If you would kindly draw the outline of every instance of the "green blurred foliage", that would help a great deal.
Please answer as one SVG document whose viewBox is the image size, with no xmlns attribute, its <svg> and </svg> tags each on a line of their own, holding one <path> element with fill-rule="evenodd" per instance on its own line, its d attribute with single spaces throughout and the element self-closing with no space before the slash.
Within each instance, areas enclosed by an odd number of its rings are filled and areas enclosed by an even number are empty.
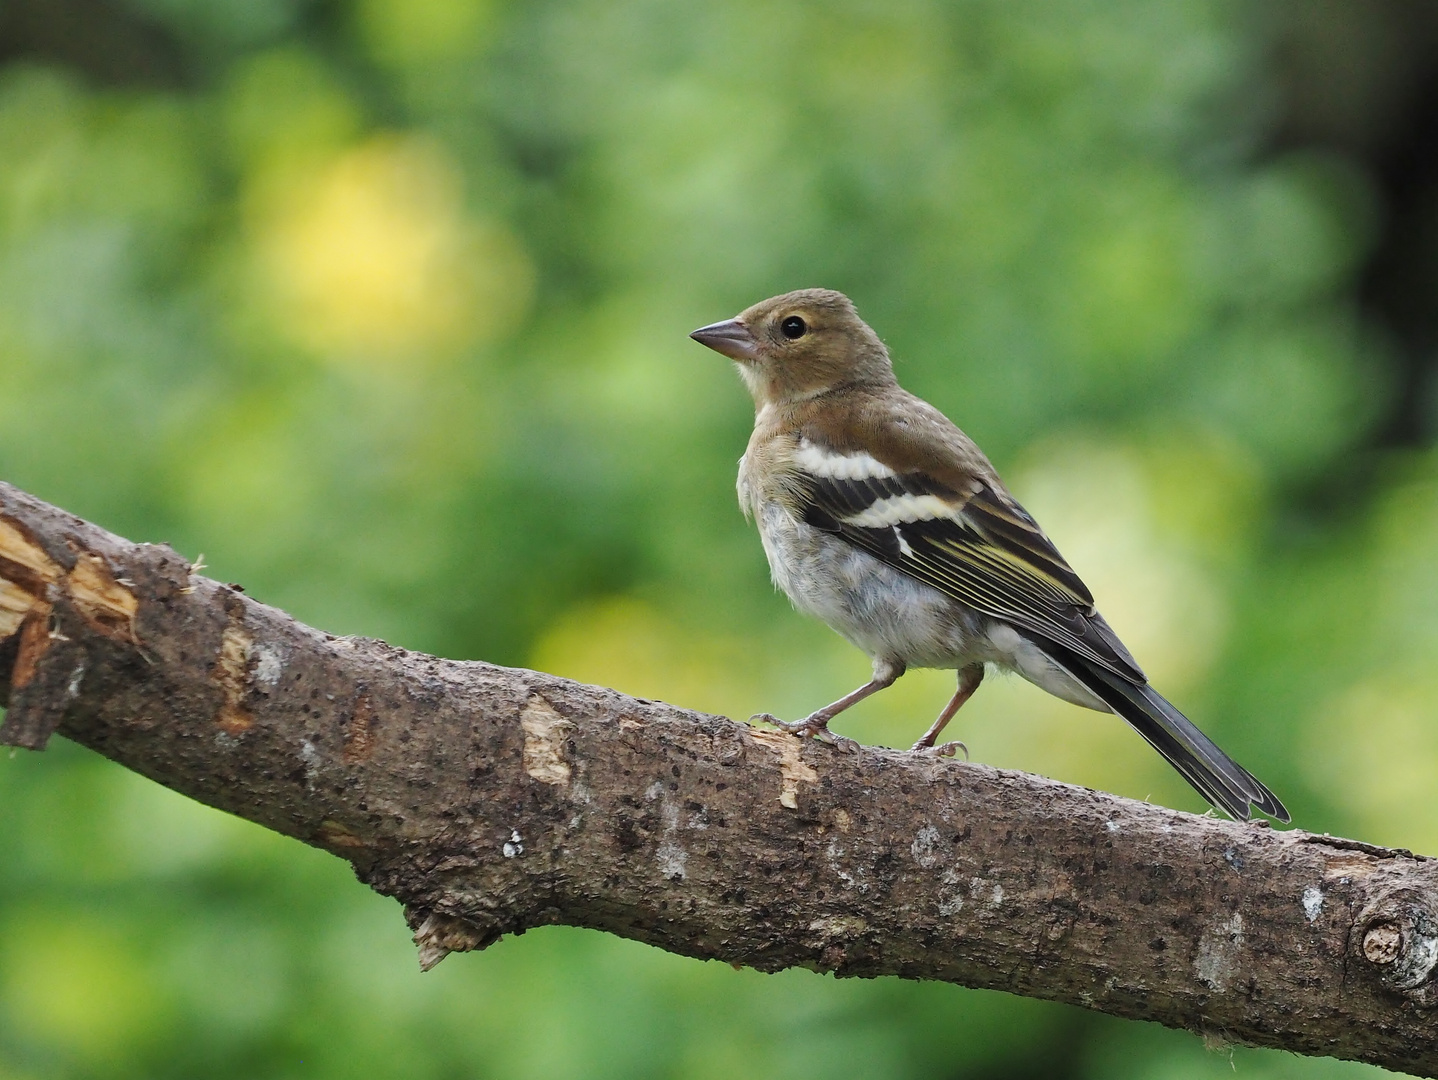
<svg viewBox="0 0 1438 1080">
<path fill-rule="evenodd" d="M 1361 485 L 1349 481 L 1391 393 L 1381 340 L 1356 315 L 1352 274 L 1371 243 L 1374 209 L 1363 175 L 1335 158 L 1254 154 L 1265 126 L 1263 41 L 1248 8 L 1219 0 L 778 2 L 414 0 L 132 0 L 177 42 L 195 85 L 177 90 L 110 90 L 40 63 L 0 67 L 0 476 L 135 540 L 163 540 L 309 623 L 456 657 L 522 663 L 729 715 L 801 714 L 864 678 L 864 658 L 776 598 L 731 486 L 751 414 L 738 380 L 684 334 L 770 293 L 813 284 L 845 289 L 893 348 L 900 377 L 978 437 L 1079 570 L 1154 679 L 1279 792 L 1302 826 L 1437 851 L 1438 458 L 1390 455 Z M 589 932 L 539 931 L 419 975 L 397 908 L 358 886 L 338 861 L 181 799 L 71 746 L 0 764 L 0 1076 L 827 1077 L 1340 1077 L 1373 1070 L 1239 1049 L 1046 1004 L 943 986 L 735 972 Z M 959 725 L 976 758 L 1197 810 L 1198 798 L 1119 723 L 995 679 Z M 841 725 L 865 741 L 907 746 L 947 696 L 949 674 L 914 672 Z M 1314 519 L 1297 495 L 1318 489 L 1342 513 Z"/>
</svg>

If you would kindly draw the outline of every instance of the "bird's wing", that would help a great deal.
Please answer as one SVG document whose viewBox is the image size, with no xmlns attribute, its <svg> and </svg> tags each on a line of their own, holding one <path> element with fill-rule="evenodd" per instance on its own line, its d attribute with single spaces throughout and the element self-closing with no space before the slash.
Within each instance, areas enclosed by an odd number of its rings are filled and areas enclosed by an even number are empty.
<svg viewBox="0 0 1438 1080">
<path fill-rule="evenodd" d="M 794 459 L 796 507 L 808 524 L 836 535 L 971 608 L 1059 644 L 1125 679 L 1146 682 L 1143 671 L 1095 609 L 1092 594 L 1028 513 L 996 483 L 972 473 L 956 481 L 952 475 L 943 482 L 926 470 L 895 468 L 866 453 L 838 451 L 805 438 L 800 440 Z"/>
</svg>

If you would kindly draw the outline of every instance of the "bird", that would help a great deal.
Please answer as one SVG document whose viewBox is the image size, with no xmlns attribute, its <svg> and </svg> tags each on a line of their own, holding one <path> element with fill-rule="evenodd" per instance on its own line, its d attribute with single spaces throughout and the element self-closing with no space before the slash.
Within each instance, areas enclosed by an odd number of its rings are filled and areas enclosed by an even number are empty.
<svg viewBox="0 0 1438 1080">
<path fill-rule="evenodd" d="M 1290 814 L 1273 792 L 1237 763 L 1150 685 L 1138 663 L 1099 613 L 1090 591 L 1029 513 L 1014 499 L 981 449 L 936 407 L 899 387 L 886 346 L 841 292 L 812 287 L 771 297 L 728 319 L 695 329 L 689 337 L 732 360 L 755 402 L 755 426 L 739 465 L 737 488 L 741 509 L 756 524 L 775 584 L 799 611 L 817 617 L 871 658 L 872 679 L 800 720 L 786 723 L 765 712 L 752 717 L 797 735 L 853 748 L 856 744 L 828 729 L 841 712 L 893 684 L 910 667 L 954 669 L 957 689 L 912 751 L 952 755 L 963 743 L 934 744 L 946 725 L 978 689 L 988 668 L 1013 672 L 1066 702 L 1122 717 L 1211 804 L 1241 822 L 1255 810 L 1286 823 Z"/>
</svg>

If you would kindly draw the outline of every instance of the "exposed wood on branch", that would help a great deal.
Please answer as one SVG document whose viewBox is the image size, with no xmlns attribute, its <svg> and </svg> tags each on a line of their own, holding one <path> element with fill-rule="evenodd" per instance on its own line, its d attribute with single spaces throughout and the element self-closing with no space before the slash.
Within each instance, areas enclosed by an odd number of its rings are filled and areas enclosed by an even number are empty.
<svg viewBox="0 0 1438 1080">
<path fill-rule="evenodd" d="M 531 672 L 412 654 L 375 640 L 330 637 L 204 577 L 166 546 L 134 545 L 0 484 L 0 669 L 10 703 L 0 742 L 40 749 L 55 730 L 173 789 L 332 852 L 352 863 L 361 880 L 404 903 L 424 965 L 543 923 L 596 927 L 685 954 L 775 970 L 794 965 L 846 975 L 892 974 L 1008 990 L 1261 1045 L 1357 1059 L 1437 1077 L 1438 862 L 1364 844 L 1199 817 L 981 765 L 868 749 L 850 754 L 713 717 Z"/>
</svg>

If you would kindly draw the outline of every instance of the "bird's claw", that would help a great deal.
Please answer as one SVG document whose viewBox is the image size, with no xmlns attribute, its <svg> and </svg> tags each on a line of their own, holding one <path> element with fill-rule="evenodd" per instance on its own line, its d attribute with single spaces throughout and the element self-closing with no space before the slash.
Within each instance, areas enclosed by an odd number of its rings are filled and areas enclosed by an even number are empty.
<svg viewBox="0 0 1438 1080">
<path fill-rule="evenodd" d="M 767 723 L 801 738 L 811 738 L 818 742 L 823 742 L 843 752 L 850 753 L 857 751 L 859 745 L 855 740 L 833 733 L 827 726 L 827 721 L 811 717 L 791 722 L 781 720 L 768 713 L 757 713 L 750 716 L 750 721 Z"/>
<path fill-rule="evenodd" d="M 817 741 L 824 742 L 832 746 L 837 750 L 846 753 L 856 753 L 861 746 L 855 739 L 836 734 L 825 727 L 813 733 L 813 738 Z"/>
<path fill-rule="evenodd" d="M 792 735 L 804 726 L 804 720 L 796 720 L 792 722 L 780 719 L 771 712 L 757 712 L 749 719 L 749 723 L 767 723 L 780 731 L 787 731 Z"/>
<path fill-rule="evenodd" d="M 815 737 L 821 732 L 827 733 L 827 726 L 821 721 L 814 721 L 812 717 L 790 722 L 781 720 L 769 713 L 755 713 L 750 718 L 750 722 L 761 722 L 769 724 L 789 733 L 804 737 Z"/>
<path fill-rule="evenodd" d="M 936 747 L 926 744 L 921 740 L 911 748 L 911 752 L 924 754 L 937 757 L 955 757 L 958 751 L 962 751 L 965 761 L 969 760 L 969 751 L 965 743 L 961 741 L 950 741 Z"/>
</svg>

